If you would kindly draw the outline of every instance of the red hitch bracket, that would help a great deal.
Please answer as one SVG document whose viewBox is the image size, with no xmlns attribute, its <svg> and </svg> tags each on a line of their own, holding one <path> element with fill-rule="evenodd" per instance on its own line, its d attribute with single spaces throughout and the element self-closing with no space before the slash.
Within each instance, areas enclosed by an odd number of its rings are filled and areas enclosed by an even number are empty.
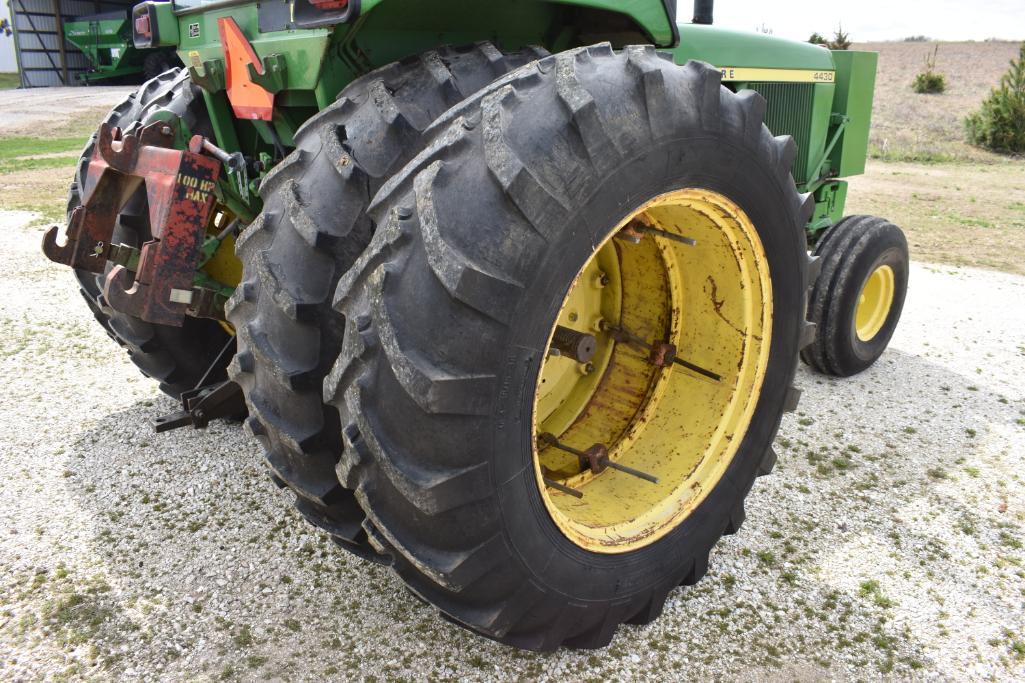
<svg viewBox="0 0 1025 683">
<path fill-rule="evenodd" d="M 82 190 L 82 205 L 72 211 L 64 246 L 57 243 L 58 227 L 51 227 L 44 236 L 43 251 L 50 260 L 81 270 L 103 274 L 112 251 L 111 241 L 118 215 L 140 184 L 144 184 L 148 202 L 152 239 L 142 246 L 138 268 L 134 276 L 123 266 L 117 265 L 106 275 L 104 295 L 111 308 L 153 323 L 174 326 L 182 324 L 192 301 L 194 276 L 215 197 L 214 190 L 222 167 L 218 160 L 202 154 L 204 138 L 193 136 L 188 150 L 173 149 L 174 131 L 170 124 L 157 121 L 134 133 L 123 134 L 121 130 L 102 123 Z"/>
</svg>

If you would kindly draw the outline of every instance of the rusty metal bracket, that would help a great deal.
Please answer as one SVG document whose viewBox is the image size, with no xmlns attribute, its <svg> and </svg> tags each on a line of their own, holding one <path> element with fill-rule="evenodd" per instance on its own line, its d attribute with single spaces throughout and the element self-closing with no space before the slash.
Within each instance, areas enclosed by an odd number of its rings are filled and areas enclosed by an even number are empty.
<svg viewBox="0 0 1025 683">
<path fill-rule="evenodd" d="M 122 261 L 119 246 L 110 243 L 119 213 L 140 185 L 144 185 L 148 201 L 152 239 L 141 247 L 133 276 L 129 263 L 118 263 L 107 275 L 103 290 L 104 299 L 111 308 L 154 324 L 181 326 L 191 303 L 180 293 L 191 292 L 210 213 L 215 201 L 214 191 L 221 169 L 220 160 L 204 155 L 203 138 L 194 135 L 187 150 L 174 149 L 174 127 L 167 122 L 156 122 L 127 135 L 105 123 L 101 126 L 83 186 L 83 205 L 73 210 L 64 246 L 57 244 L 57 227 L 49 229 L 43 239 L 43 251 L 50 260 L 78 269 L 103 274 L 109 260 Z"/>
</svg>

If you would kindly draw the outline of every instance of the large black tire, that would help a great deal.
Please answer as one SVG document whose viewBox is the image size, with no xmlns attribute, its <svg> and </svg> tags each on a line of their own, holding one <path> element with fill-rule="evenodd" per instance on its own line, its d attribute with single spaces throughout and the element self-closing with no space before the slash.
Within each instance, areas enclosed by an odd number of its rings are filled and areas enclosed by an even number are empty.
<svg viewBox="0 0 1025 683">
<path fill-rule="evenodd" d="M 837 223 L 817 243 L 815 253 L 823 266 L 813 288 L 809 304 L 809 320 L 817 325 L 816 341 L 801 352 L 801 360 L 820 373 L 841 377 L 847 377 L 862 372 L 874 364 L 886 349 L 898 325 L 906 295 L 909 276 L 909 254 L 906 238 L 898 227 L 882 218 L 870 216 L 849 216 Z M 871 274 L 882 266 L 890 266 L 894 276 L 893 302 L 882 326 L 873 336 L 864 340 L 859 337 L 856 327 L 856 314 L 860 295 Z"/>
<path fill-rule="evenodd" d="M 505 55 L 488 42 L 465 48 L 444 47 L 382 68 L 348 85 L 335 103 L 308 121 L 296 136 L 297 149 L 266 178 L 261 187 L 265 210 L 240 238 L 236 251 L 243 263 L 244 277 L 228 307 L 228 317 L 238 331 L 239 351 L 230 374 L 244 389 L 251 416 L 247 426 L 263 445 L 274 480 L 296 492 L 296 506 L 312 523 L 328 531 L 340 545 L 371 559 L 380 559 L 366 543 L 361 510 L 333 473 L 342 449 L 337 412 L 322 401 L 322 382 L 340 350 L 345 320 L 332 309 L 332 295 L 339 278 L 348 270 L 370 240 L 374 226 L 365 212 L 372 196 L 389 177 L 422 149 L 421 132 L 446 110 L 509 71 L 547 54 L 536 47 Z"/>
<path fill-rule="evenodd" d="M 699 580 L 706 571 L 709 553 L 722 534 L 736 532 L 744 518 L 743 502 L 756 477 L 769 471 L 776 459 L 770 447 L 786 406 L 794 404 L 793 380 L 802 333 L 809 268 L 803 229 L 813 205 L 796 191 L 789 169 L 796 149 L 790 138 L 774 138 L 762 123 L 766 102 L 753 92 L 735 94 L 720 86 L 720 71 L 695 61 L 681 68 L 646 46 L 615 53 L 606 44 L 549 57 L 482 91 L 444 118 L 430 147 L 392 180 L 375 199 L 370 215 L 381 225 L 365 254 L 341 281 L 334 301 L 347 320 L 343 350 L 324 387 L 342 420 L 345 449 L 337 471 L 366 512 L 370 543 L 393 558 L 393 567 L 410 588 L 456 623 L 501 642 L 533 650 L 607 645 L 621 622 L 646 623 L 659 615 L 672 588 Z M 623 554 L 592 553 L 566 539 L 546 512 L 534 473 L 531 426 L 535 385 L 554 317 L 578 270 L 619 221 L 655 195 L 685 187 L 711 188 L 735 201 L 756 224 L 771 270 L 774 312 L 766 378 L 747 432 L 723 479 L 693 513 L 660 540 Z"/>
<path fill-rule="evenodd" d="M 159 50 L 152 52 L 145 57 L 143 64 L 143 75 L 147 80 L 152 79 L 170 70 L 180 66 L 180 61 L 174 51 L 170 50 Z"/>
<path fill-rule="evenodd" d="M 216 321 L 188 317 L 182 327 L 155 325 L 115 311 L 105 304 L 102 295 L 103 277 L 84 271 L 76 271 L 81 293 L 94 316 L 112 339 L 125 348 L 131 359 L 146 376 L 158 381 L 163 392 L 176 399 L 206 377 L 210 382 L 226 379 L 226 368 L 233 354 L 232 348 L 221 354 L 232 338 Z M 202 99 L 182 69 L 165 72 L 144 84 L 108 114 L 104 122 L 127 130 L 149 121 L 162 110 L 172 112 L 195 134 L 210 135 L 210 128 Z M 144 191 L 142 187 L 126 205 L 118 220 L 112 242 L 140 247 L 151 236 Z M 69 193 L 67 215 L 81 203 L 79 191 L 91 157 L 96 137 L 94 133 L 84 148 Z"/>
</svg>

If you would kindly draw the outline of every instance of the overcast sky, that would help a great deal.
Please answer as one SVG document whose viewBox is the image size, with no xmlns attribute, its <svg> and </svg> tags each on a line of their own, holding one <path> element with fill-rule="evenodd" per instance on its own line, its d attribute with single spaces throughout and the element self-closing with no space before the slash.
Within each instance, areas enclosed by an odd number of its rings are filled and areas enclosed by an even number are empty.
<svg viewBox="0 0 1025 683">
<path fill-rule="evenodd" d="M 715 23 L 737 29 L 754 30 L 763 24 L 779 36 L 805 40 L 814 30 L 829 36 L 840 22 L 854 41 L 894 40 L 913 35 L 924 35 L 941 40 L 982 40 L 992 37 L 1014 40 L 1025 40 L 1025 0 L 803 0 L 717 0 L 715 4 Z M 693 0 L 678 0 L 680 23 L 688 22 L 693 15 Z"/>
</svg>

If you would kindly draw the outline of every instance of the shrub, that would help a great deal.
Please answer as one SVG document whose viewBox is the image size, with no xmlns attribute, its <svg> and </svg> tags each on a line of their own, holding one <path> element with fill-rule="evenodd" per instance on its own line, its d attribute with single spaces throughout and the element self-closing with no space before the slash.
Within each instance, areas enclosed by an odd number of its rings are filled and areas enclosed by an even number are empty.
<svg viewBox="0 0 1025 683">
<path fill-rule="evenodd" d="M 918 73 L 912 86 L 915 93 L 922 94 L 939 94 L 944 92 L 946 88 L 946 80 L 944 75 L 935 71 L 936 61 L 938 54 L 938 44 L 934 49 L 931 54 L 927 54 L 925 62 L 925 72 Z"/>
<path fill-rule="evenodd" d="M 851 46 L 852 43 L 849 39 L 849 34 L 843 31 L 841 24 L 834 33 L 834 37 L 833 40 L 827 42 L 827 47 L 832 50 L 848 50 Z"/>
<path fill-rule="evenodd" d="M 845 50 L 849 49 L 852 43 L 849 39 L 849 35 L 843 31 L 841 25 L 834 33 L 834 38 L 830 40 L 826 38 L 821 34 L 817 32 L 812 33 L 808 41 L 810 43 L 823 46 L 833 50 Z"/>
<path fill-rule="evenodd" d="M 1011 59 L 1009 71 L 1001 78 L 999 86 L 993 89 L 978 111 L 965 119 L 968 138 L 971 143 L 998 152 L 1017 154 L 1025 153 L 1025 43 L 1023 43 L 1017 60 Z"/>
<path fill-rule="evenodd" d="M 930 38 L 924 35 L 914 35 L 903 38 L 903 42 L 929 42 Z"/>
</svg>

